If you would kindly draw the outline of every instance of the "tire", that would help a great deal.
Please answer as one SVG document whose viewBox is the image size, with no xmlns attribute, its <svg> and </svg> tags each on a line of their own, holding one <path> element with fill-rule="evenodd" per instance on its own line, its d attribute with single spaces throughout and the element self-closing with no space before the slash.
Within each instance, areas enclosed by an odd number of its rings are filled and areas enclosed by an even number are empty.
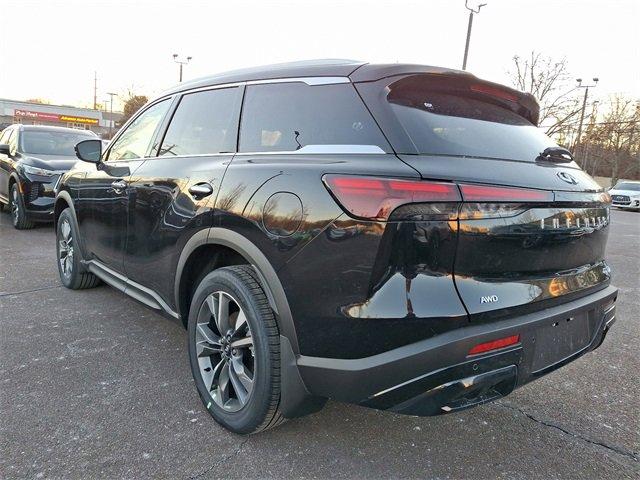
<svg viewBox="0 0 640 480">
<path fill-rule="evenodd" d="M 10 191 L 10 210 L 12 218 L 13 227 L 19 230 L 34 229 L 35 223 L 27 219 L 26 210 L 23 201 L 22 196 L 19 191 L 17 183 L 12 183 Z"/>
<path fill-rule="evenodd" d="M 252 434 L 278 425 L 284 421 L 279 409 L 280 397 L 280 344 L 278 328 L 272 311 L 254 270 L 249 264 L 216 269 L 203 278 L 196 289 L 191 304 L 188 323 L 188 347 L 191 370 L 201 399 L 211 416 L 226 429 L 239 434 Z M 227 305 L 227 315 L 219 315 L 220 304 Z"/>
<path fill-rule="evenodd" d="M 100 279 L 85 269 L 81 262 L 81 257 L 77 242 L 79 236 L 75 220 L 68 207 L 60 215 L 56 227 L 56 257 L 60 279 L 65 287 L 74 290 L 93 288 L 100 283 Z"/>
</svg>

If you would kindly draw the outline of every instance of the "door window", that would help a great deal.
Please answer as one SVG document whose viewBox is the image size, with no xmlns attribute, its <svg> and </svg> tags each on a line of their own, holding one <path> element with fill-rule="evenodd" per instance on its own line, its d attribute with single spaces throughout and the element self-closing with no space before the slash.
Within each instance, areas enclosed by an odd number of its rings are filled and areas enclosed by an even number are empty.
<svg viewBox="0 0 640 480">
<path fill-rule="evenodd" d="M 169 100 L 163 100 L 149 108 L 135 119 L 120 136 L 116 139 L 111 148 L 108 155 L 108 161 L 125 160 L 145 157 L 149 151 L 157 130 L 162 120 L 170 105 Z"/>
<path fill-rule="evenodd" d="M 312 86 L 302 83 L 279 83 L 248 86 L 245 95 L 240 132 L 240 152 L 282 151 L 294 151 L 309 145 L 377 145 L 387 152 L 388 145 L 379 129 L 351 84 L 316 85 Z"/>
<path fill-rule="evenodd" d="M 176 156 L 214 154 L 235 151 L 238 118 L 237 107 L 239 89 L 236 87 L 210 90 L 184 95 L 179 104 L 169 126 L 159 152 L 159 156 Z"/>
</svg>

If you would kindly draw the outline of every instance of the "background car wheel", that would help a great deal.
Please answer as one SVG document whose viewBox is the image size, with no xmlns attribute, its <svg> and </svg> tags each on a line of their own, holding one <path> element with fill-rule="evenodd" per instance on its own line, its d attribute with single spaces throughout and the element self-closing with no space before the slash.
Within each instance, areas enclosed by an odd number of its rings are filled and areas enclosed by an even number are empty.
<svg viewBox="0 0 640 480">
<path fill-rule="evenodd" d="M 240 265 L 214 270 L 202 279 L 192 299 L 188 324 L 188 347 L 191 368 L 199 394 L 208 411 L 219 424 L 236 433 L 244 434 L 255 433 L 278 425 L 284 421 L 279 411 L 280 391 L 280 354 L 279 331 L 268 301 L 252 267 L 247 265 Z"/>
<path fill-rule="evenodd" d="M 78 234 L 74 218 L 69 209 L 65 209 L 60 215 L 56 228 L 56 248 L 58 269 L 61 281 L 65 287 L 76 290 L 81 289 L 92 288 L 98 285 L 101 281 L 94 274 L 87 272 L 81 262 L 80 252 L 77 246 Z"/>
<path fill-rule="evenodd" d="M 10 196 L 10 210 L 12 218 L 12 223 L 15 228 L 20 230 L 33 228 L 35 224 L 27 219 L 26 212 L 21 194 L 19 192 L 17 183 L 13 183 L 11 187 Z"/>
</svg>

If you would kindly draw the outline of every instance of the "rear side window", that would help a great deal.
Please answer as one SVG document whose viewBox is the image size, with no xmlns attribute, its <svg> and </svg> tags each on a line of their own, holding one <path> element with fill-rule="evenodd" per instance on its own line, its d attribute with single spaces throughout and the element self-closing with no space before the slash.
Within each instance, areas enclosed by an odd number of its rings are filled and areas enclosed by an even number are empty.
<svg viewBox="0 0 640 480">
<path fill-rule="evenodd" d="M 168 128 L 159 153 L 160 156 L 174 156 L 212 154 L 235 151 L 235 147 L 237 136 L 237 105 L 239 89 L 236 87 L 204 91 L 185 95 L 181 100 Z"/>
<path fill-rule="evenodd" d="M 466 86 L 449 79 L 431 78 L 427 75 L 414 75 L 389 83 L 358 84 L 358 88 L 372 108 L 383 129 L 391 131 L 392 143 L 398 153 L 410 153 L 507 159 L 533 162 L 541 151 L 556 144 L 539 129 L 514 110 L 501 105 L 501 99 L 492 99 L 483 94 L 475 93 Z M 400 130 L 404 136 L 393 135 Z M 404 137 L 409 141 L 403 142 Z"/>
<path fill-rule="evenodd" d="M 240 132 L 240 152 L 286 151 L 296 151 L 306 146 L 317 145 L 369 145 L 378 146 L 387 152 L 388 146 L 381 132 L 351 84 L 311 85 L 296 83 L 267 84 L 248 86 L 245 93 Z"/>
</svg>

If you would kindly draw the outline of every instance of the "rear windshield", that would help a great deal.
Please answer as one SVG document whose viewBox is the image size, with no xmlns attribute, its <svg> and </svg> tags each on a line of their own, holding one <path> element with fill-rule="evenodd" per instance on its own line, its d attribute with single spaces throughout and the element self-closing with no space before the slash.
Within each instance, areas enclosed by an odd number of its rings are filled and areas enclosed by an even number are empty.
<svg viewBox="0 0 640 480">
<path fill-rule="evenodd" d="M 613 186 L 613 190 L 621 190 L 636 191 L 640 191 L 640 183 L 631 183 L 625 182 L 627 183 L 618 183 L 614 188 Z"/>
<path fill-rule="evenodd" d="M 21 145 L 21 152 L 28 154 L 71 156 L 75 156 L 74 146 L 80 141 L 95 138 L 92 134 L 80 132 L 76 133 L 72 132 L 44 131 L 27 130 L 22 132 L 20 141 Z"/>
<path fill-rule="evenodd" d="M 502 106 L 500 100 L 492 101 L 481 94 L 472 94 L 453 85 L 443 84 L 442 80 L 433 81 L 422 75 L 406 77 L 387 86 L 382 97 L 378 96 L 377 101 L 384 103 L 378 107 L 383 112 L 383 127 L 400 129 L 408 139 L 409 149 L 406 144 L 394 145 L 399 153 L 408 153 L 495 158 L 534 162 L 539 153 L 546 148 L 557 145 L 539 129 L 518 113 Z"/>
</svg>

